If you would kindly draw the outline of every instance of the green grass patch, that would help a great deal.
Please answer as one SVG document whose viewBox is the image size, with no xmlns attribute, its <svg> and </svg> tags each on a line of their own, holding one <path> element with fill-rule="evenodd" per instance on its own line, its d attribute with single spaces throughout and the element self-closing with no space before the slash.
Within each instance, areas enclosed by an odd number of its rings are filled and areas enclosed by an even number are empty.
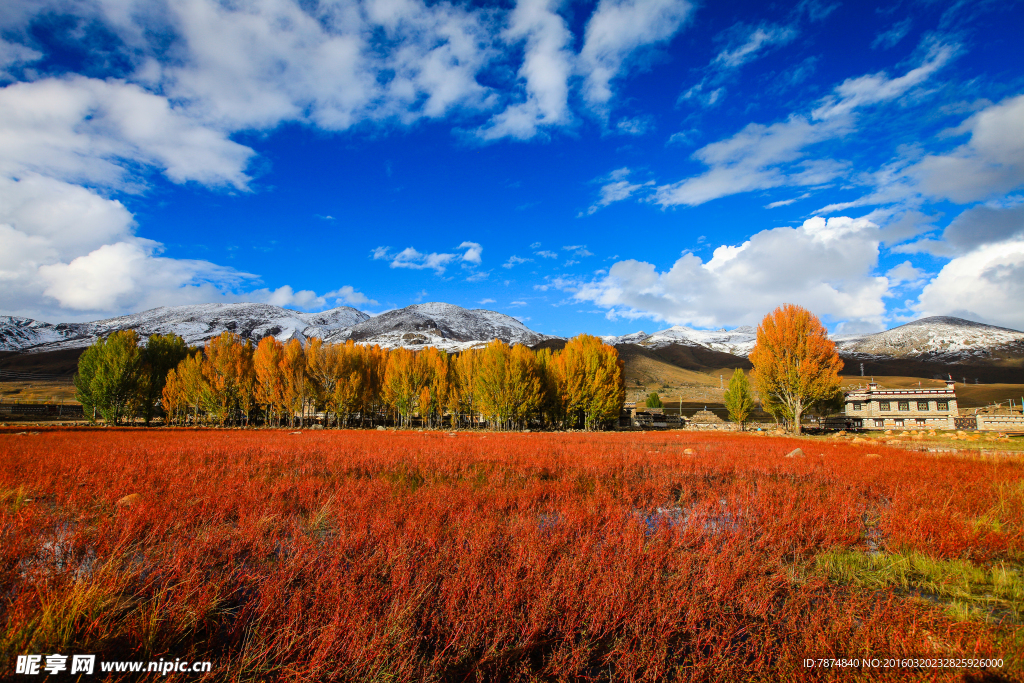
<svg viewBox="0 0 1024 683">
<path fill-rule="evenodd" d="M 29 502 L 32 502 L 29 493 L 24 486 L 20 486 L 16 489 L 6 489 L 0 488 L 0 507 L 6 507 L 12 513 L 16 513 Z"/>
<path fill-rule="evenodd" d="M 874 589 L 897 589 L 941 604 L 952 618 L 963 620 L 999 621 L 1007 618 L 1018 623 L 1024 616 L 1024 573 L 1018 568 L 1002 563 L 996 563 L 989 567 L 982 567 L 965 560 L 939 560 L 920 553 L 867 553 L 846 549 L 832 549 L 816 558 L 816 569 L 834 582 Z"/>
</svg>

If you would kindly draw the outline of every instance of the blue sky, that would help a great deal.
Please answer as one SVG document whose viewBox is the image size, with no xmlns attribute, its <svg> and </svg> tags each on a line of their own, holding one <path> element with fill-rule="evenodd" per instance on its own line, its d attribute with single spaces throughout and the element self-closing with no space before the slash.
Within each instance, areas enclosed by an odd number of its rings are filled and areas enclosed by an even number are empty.
<svg viewBox="0 0 1024 683">
<path fill-rule="evenodd" d="M 753 324 L 783 301 L 806 305 L 838 333 L 884 329 L 922 316 L 948 314 L 1024 329 L 1024 155 L 1024 10 L 1020 2 L 690 2 L 679 0 L 530 1 L 479 4 L 394 0 L 321 2 L 181 0 L 6 1 L 0 16 L 0 312 L 55 322 L 96 319 L 162 305 L 220 301 L 263 301 L 309 311 L 347 304 L 374 313 L 427 300 L 514 314 L 539 332 L 617 334 L 678 324 L 716 328 Z"/>
</svg>

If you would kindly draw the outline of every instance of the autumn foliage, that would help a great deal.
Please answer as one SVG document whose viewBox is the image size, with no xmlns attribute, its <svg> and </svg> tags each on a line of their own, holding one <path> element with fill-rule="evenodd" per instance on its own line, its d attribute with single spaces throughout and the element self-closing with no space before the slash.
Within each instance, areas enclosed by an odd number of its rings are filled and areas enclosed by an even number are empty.
<svg viewBox="0 0 1024 683">
<path fill-rule="evenodd" d="M 523 429 L 531 425 L 595 430 L 618 418 L 625 396 L 622 364 L 615 349 L 593 336 L 581 335 L 569 341 L 561 351 L 533 350 L 521 345 L 510 346 L 499 340 L 453 355 L 431 347 L 418 351 L 401 348 L 391 350 L 352 343 L 332 344 L 313 338 L 304 346 L 295 338 L 284 344 L 270 336 L 261 340 L 255 347 L 229 331 L 209 341 L 202 353 L 191 354 L 168 374 L 162 403 L 170 422 L 196 424 L 203 422 L 250 424 L 255 414 L 266 424 L 302 425 L 315 416 L 329 426 L 388 424 L 409 427 L 415 421 L 427 428 L 470 426 L 482 423 L 498 429 Z"/>
<path fill-rule="evenodd" d="M 979 618 L 956 619 L 939 603 L 899 586 L 876 589 L 837 580 L 819 570 L 821 558 L 836 553 L 916 553 L 1014 572 L 1024 558 L 1024 468 L 1019 462 L 968 460 L 871 445 L 872 458 L 857 444 L 704 433 L 535 433 L 439 432 L 190 430 L 44 430 L 34 436 L 0 432 L 0 669 L 12 673 L 17 653 L 95 653 L 105 660 L 210 660 L 214 669 L 202 681 L 570 681 L 1021 680 L 1021 616 L 1000 602 Z M 1000 658 L 999 669 L 917 668 L 807 670 L 804 659 L 817 658 Z M 808 452 L 805 458 L 785 457 L 796 445 Z"/>
<path fill-rule="evenodd" d="M 844 366 L 826 329 L 815 316 L 805 309 L 791 304 L 785 304 L 765 317 L 757 328 L 756 344 L 749 357 L 753 367 L 753 377 L 766 409 L 791 421 L 797 434 L 801 429 L 801 418 L 804 412 L 818 402 L 832 399 L 840 389 L 840 372 Z"/>
</svg>

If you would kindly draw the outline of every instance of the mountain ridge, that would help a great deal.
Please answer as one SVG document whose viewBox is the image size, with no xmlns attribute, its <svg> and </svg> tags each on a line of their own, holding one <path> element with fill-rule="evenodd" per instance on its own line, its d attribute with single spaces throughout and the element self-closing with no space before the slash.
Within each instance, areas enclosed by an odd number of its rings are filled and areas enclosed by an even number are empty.
<svg viewBox="0 0 1024 683">
<path fill-rule="evenodd" d="M 123 316 L 82 323 L 50 323 L 14 316 L 0 316 L 0 351 L 23 351 L 32 353 L 84 348 L 100 337 L 117 330 L 134 329 L 142 336 L 176 333 L 193 346 L 228 330 L 255 341 L 269 335 L 283 341 L 318 337 L 330 342 L 352 341 L 389 347 L 419 348 L 432 346 L 458 352 L 499 338 L 508 343 L 534 346 L 561 338 L 538 333 L 511 316 L 486 309 L 469 309 L 442 302 L 427 302 L 372 315 L 347 306 L 309 314 L 265 303 L 203 304 L 157 308 Z M 877 333 L 834 337 L 841 356 L 856 361 L 895 359 L 953 362 L 999 360 L 1000 356 L 1024 358 L 1024 332 L 949 316 L 932 316 Z M 745 360 L 756 342 L 756 330 L 751 326 L 704 331 L 679 324 L 650 334 L 640 331 L 626 335 L 601 337 L 607 344 L 632 345 L 651 350 L 708 351 Z"/>
<path fill-rule="evenodd" d="M 158 308 L 113 318 L 81 323 L 49 323 L 13 316 L 0 316 L 0 351 L 35 353 L 85 348 L 99 338 L 115 331 L 133 329 L 144 338 L 154 334 L 178 334 L 190 345 L 197 345 L 228 330 L 255 342 L 268 335 L 283 341 L 318 337 L 332 343 L 352 339 L 360 343 L 410 347 L 435 346 L 455 351 L 486 343 L 496 338 L 514 344 L 535 344 L 551 337 L 533 331 L 511 316 L 484 309 L 467 309 L 451 304 L 432 302 L 389 311 L 376 316 L 345 306 L 315 313 L 305 313 L 269 304 L 247 303 L 190 305 Z"/>
<path fill-rule="evenodd" d="M 840 354 L 852 358 L 908 358 L 924 360 L 942 360 L 953 362 L 994 358 L 999 352 L 1015 356 L 1024 355 L 1024 332 L 949 316 L 932 316 L 907 323 L 885 331 L 861 335 L 833 336 Z M 651 349 L 661 349 L 672 345 L 698 346 L 744 358 L 748 356 L 756 342 L 756 330 L 748 325 L 730 330 L 700 330 L 681 325 L 677 325 L 650 335 L 642 331 L 625 335 L 601 337 L 605 342 L 613 345 L 632 344 Z"/>
</svg>

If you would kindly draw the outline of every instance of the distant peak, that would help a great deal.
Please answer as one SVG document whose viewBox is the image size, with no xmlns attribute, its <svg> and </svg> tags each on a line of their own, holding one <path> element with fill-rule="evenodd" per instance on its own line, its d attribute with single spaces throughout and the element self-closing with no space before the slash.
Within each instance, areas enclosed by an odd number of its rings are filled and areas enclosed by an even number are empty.
<svg viewBox="0 0 1024 683">
<path fill-rule="evenodd" d="M 963 327 L 981 329 L 994 329 L 1015 332 L 1020 332 L 1009 328 L 1001 327 L 952 316 L 931 316 L 914 321 L 905 324 L 899 327 L 927 326 L 936 325 L 948 325 L 958 327 Z"/>
</svg>

